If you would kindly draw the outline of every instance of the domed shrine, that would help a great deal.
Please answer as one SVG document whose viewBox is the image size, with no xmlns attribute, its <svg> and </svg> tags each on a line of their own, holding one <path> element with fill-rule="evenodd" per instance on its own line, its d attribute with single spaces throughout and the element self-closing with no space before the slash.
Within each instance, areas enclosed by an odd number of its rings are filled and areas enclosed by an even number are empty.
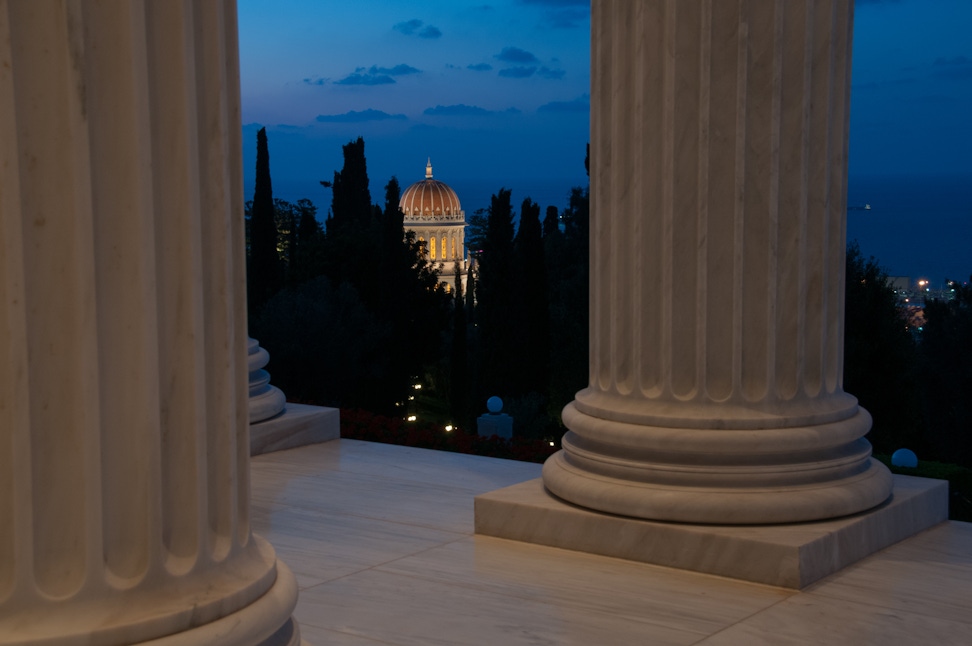
<svg viewBox="0 0 972 646">
<path fill-rule="evenodd" d="M 455 267 L 459 264 L 462 282 L 465 286 L 466 270 L 465 249 L 464 245 L 465 215 L 455 191 L 443 182 L 433 179 L 431 160 L 429 159 L 426 168 L 425 179 L 409 186 L 403 193 L 400 200 L 400 206 L 404 214 L 403 228 L 415 232 L 417 240 L 424 243 L 429 259 L 441 267 L 439 273 L 441 279 L 451 290 L 456 287 L 454 283 Z"/>
</svg>

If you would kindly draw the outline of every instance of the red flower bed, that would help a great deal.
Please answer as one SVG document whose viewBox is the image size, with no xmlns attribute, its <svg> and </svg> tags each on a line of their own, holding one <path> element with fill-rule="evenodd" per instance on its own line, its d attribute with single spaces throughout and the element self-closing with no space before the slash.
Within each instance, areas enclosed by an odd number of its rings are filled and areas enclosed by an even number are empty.
<svg viewBox="0 0 972 646">
<path fill-rule="evenodd" d="M 550 446 L 548 441 L 517 438 L 505 439 L 494 435 L 487 438 L 461 431 L 446 432 L 441 428 L 423 422 L 407 422 L 401 419 L 381 416 L 366 411 L 341 409 L 341 437 L 344 438 L 447 451 L 540 463 L 558 450 L 556 446 Z"/>
</svg>

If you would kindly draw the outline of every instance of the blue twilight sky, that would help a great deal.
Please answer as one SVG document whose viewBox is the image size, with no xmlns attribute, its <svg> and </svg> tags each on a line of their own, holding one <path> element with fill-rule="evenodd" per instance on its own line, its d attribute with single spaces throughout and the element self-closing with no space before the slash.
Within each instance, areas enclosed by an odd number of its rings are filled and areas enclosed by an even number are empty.
<svg viewBox="0 0 972 646">
<path fill-rule="evenodd" d="M 239 0 L 239 9 L 246 190 L 251 195 L 256 129 L 267 125 L 275 195 L 289 200 L 308 196 L 326 212 L 331 195 L 317 183 L 342 167 L 341 145 L 360 135 L 365 138 L 373 201 L 383 200 L 382 186 L 395 174 L 404 187 L 424 177 L 425 158 L 432 157 L 436 177 L 456 187 L 467 213 L 485 204 L 490 192 L 504 186 L 513 188 L 515 204 L 528 194 L 541 203 L 563 206 L 568 187 L 586 183 L 583 161 L 589 135 L 590 21 L 588 0 L 352 0 Z M 850 155 L 852 175 L 972 174 L 972 0 L 858 0 L 855 15 Z"/>
</svg>

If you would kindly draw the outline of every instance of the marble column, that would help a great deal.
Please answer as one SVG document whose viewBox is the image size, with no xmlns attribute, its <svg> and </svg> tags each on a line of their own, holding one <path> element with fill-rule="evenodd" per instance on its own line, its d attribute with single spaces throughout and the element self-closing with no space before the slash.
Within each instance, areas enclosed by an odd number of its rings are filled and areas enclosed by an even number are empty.
<svg viewBox="0 0 972 646">
<path fill-rule="evenodd" d="M 846 183 L 852 17 L 852 0 L 594 0 L 592 9 L 590 381 L 564 412 L 564 448 L 544 465 L 543 484 L 558 497 L 586 508 L 644 519 L 721 524 L 771 524 L 839 517 L 875 507 L 891 496 L 891 474 L 870 458 L 870 417 L 842 387 Z"/>
<path fill-rule="evenodd" d="M 251 533 L 249 516 L 247 380 L 238 51 L 234 1 L 0 1 L 0 644 L 296 644 L 300 634 L 290 615 L 296 603 L 297 583 L 267 542 Z"/>
</svg>

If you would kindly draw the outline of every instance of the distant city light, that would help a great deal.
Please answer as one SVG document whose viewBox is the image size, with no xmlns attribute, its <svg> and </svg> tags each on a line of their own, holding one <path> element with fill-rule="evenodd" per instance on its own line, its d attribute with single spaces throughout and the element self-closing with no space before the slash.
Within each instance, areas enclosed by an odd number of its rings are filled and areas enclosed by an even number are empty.
<svg viewBox="0 0 972 646">
<path fill-rule="evenodd" d="M 417 420 L 417 416 L 415 415 L 411 415 L 407 417 L 407 421 L 413 422 Z"/>
<path fill-rule="evenodd" d="M 408 398 L 409 401 L 413 401 L 415 398 L 415 396 L 414 395 L 410 395 Z"/>
<path fill-rule="evenodd" d="M 445 426 L 445 430 L 446 432 L 450 432 L 452 431 L 454 427 L 450 424 Z"/>
<path fill-rule="evenodd" d="M 416 390 L 418 390 L 422 389 L 422 386 L 419 382 L 412 387 Z"/>
<path fill-rule="evenodd" d="M 550 440 L 549 445 L 553 447 L 554 445 L 555 447 L 555 442 Z"/>
</svg>

